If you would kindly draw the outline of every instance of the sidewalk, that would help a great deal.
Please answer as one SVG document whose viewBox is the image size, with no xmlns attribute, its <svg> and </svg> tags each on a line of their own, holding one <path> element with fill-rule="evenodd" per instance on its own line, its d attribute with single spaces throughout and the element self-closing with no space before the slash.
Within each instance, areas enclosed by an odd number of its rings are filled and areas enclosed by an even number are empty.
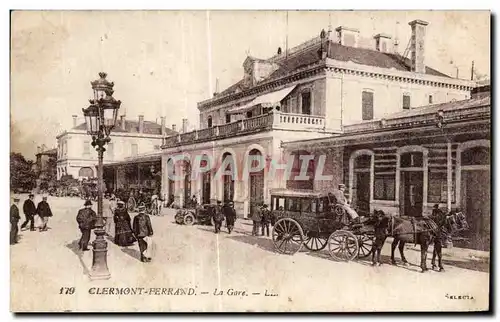
<svg viewBox="0 0 500 322">
<path fill-rule="evenodd" d="M 443 248 L 443 258 L 462 261 L 472 261 L 489 264 L 490 252 L 472 249 L 455 247 Z M 253 226 L 252 220 L 248 218 L 237 218 L 234 231 L 246 235 L 251 235 Z M 405 246 L 405 250 L 416 252 L 420 252 L 420 245 L 416 245 L 407 243 Z M 162 215 L 169 216 L 174 216 L 177 210 L 178 209 L 166 208 L 162 208 Z M 394 238 L 389 237 L 386 241 L 387 246 L 384 246 L 384 249 L 388 250 L 390 255 L 391 244 Z M 433 244 L 429 248 L 428 253 L 432 255 L 433 249 Z M 399 257 L 399 250 L 396 250 L 396 256 Z M 272 236 L 272 229 L 269 230 Z M 263 237 L 255 237 L 259 239 Z"/>
</svg>

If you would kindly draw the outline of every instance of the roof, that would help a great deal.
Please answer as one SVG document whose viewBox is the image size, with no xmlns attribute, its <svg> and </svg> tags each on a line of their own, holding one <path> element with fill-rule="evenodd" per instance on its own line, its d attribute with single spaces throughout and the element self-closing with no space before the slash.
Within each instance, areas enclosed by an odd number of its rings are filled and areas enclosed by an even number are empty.
<svg viewBox="0 0 500 322">
<path fill-rule="evenodd" d="M 108 162 L 104 164 L 105 167 L 121 165 L 132 164 L 149 162 L 156 161 L 161 161 L 162 151 L 151 151 L 153 152 L 148 152 L 143 154 L 135 155 L 137 156 L 126 157 L 125 159 L 118 161 Z"/>
<path fill-rule="evenodd" d="M 297 189 L 284 189 L 281 188 L 277 189 L 271 189 L 271 195 L 275 196 L 292 197 L 304 197 L 319 198 L 324 197 L 328 195 L 326 192 L 322 192 L 309 190 Z"/>
<path fill-rule="evenodd" d="M 478 106 L 490 105 L 490 96 L 480 98 L 475 98 L 464 100 L 447 102 L 447 103 L 436 104 L 413 108 L 412 109 L 390 114 L 389 114 L 383 118 L 387 120 L 403 118 L 417 116 L 417 115 L 432 114 L 437 112 L 441 110 L 444 112 L 452 110 L 460 110 Z"/>
<path fill-rule="evenodd" d="M 48 155 L 53 154 L 57 155 L 57 148 L 52 148 L 54 149 L 46 150 L 36 154 L 37 155 Z"/>
<path fill-rule="evenodd" d="M 117 126 L 116 125 L 112 132 L 117 132 L 126 133 L 124 132 L 133 133 L 139 133 L 139 122 L 137 121 L 125 120 L 125 129 L 123 131 L 119 120 Z M 161 135 L 161 125 L 154 122 L 148 121 L 144 121 L 144 127 L 143 134 Z M 87 124 L 83 123 L 73 128 L 73 129 L 80 130 L 86 130 L 86 125 Z M 166 127 L 166 136 L 170 136 L 178 133 Z"/>
<path fill-rule="evenodd" d="M 345 62 L 350 61 L 358 64 L 382 68 L 393 69 L 404 71 L 411 71 L 411 60 L 408 58 L 403 58 L 400 54 L 387 53 L 365 48 L 344 46 L 330 41 L 330 48 L 328 54 L 328 58 Z M 317 62 L 321 60 L 319 53 L 321 46 L 321 42 L 317 42 L 308 48 L 295 54 L 290 55 L 287 59 L 275 63 L 280 67 L 270 75 L 265 81 L 281 77 L 298 69 Z M 242 79 L 217 95 L 220 96 L 242 91 L 245 89 L 243 80 Z M 425 73 L 429 75 L 450 78 L 451 77 L 430 67 L 426 66 Z"/>
<path fill-rule="evenodd" d="M 244 105 L 235 107 L 229 110 L 228 113 L 242 113 L 255 106 L 260 104 L 265 107 L 271 107 L 280 102 L 287 96 L 291 93 L 296 86 L 297 85 L 293 85 L 277 91 L 261 95 L 256 98 L 250 102 Z"/>
</svg>

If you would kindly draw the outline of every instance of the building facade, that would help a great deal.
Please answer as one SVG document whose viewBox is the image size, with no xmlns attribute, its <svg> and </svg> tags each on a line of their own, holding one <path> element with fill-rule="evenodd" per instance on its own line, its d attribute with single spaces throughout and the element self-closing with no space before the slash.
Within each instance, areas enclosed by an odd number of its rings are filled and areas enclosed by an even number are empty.
<svg viewBox="0 0 500 322">
<path fill-rule="evenodd" d="M 161 117 L 161 124 L 144 120 L 144 116 L 139 116 L 138 121 L 127 120 L 122 115 L 117 125 L 110 135 L 111 141 L 105 146 L 104 161 L 105 164 L 123 160 L 128 157 L 136 156 L 141 154 L 155 151 L 159 151 L 162 143 L 162 138 L 175 132 L 165 127 L 165 118 Z M 73 116 L 73 128 L 57 136 L 58 145 L 57 150 L 57 178 L 59 179 L 65 175 L 71 175 L 75 178 L 92 178 L 97 176 L 97 153 L 91 145 L 92 141 L 91 137 L 87 134 L 85 123 L 77 125 L 76 116 Z"/>
<path fill-rule="evenodd" d="M 462 246 L 485 250 L 489 250 L 490 240 L 490 187 L 491 109 L 490 96 L 485 96 L 483 91 L 475 91 L 482 94 L 471 99 L 428 106 L 391 115 L 385 118 L 346 126 L 342 135 L 330 138 L 286 143 L 282 147 L 287 155 L 301 150 L 306 154 L 311 154 L 317 163 L 319 155 L 328 155 L 324 172 L 332 176 L 330 181 L 314 181 L 313 190 L 334 190 L 339 183 L 347 184 L 350 203 L 360 213 L 370 213 L 377 209 L 396 215 L 417 216 L 430 214 L 434 205 L 451 210 L 459 208 L 466 214 L 470 228 L 465 234 L 469 241 Z"/>
<path fill-rule="evenodd" d="M 296 188 L 321 189 L 333 183 L 288 181 L 283 177 L 270 174 L 272 160 L 281 160 L 285 154 L 281 147 L 288 142 L 310 139 L 340 137 L 356 124 L 376 120 L 391 114 L 414 110 L 422 106 L 469 99 L 474 82 L 453 78 L 425 65 L 425 34 L 426 22 L 417 20 L 410 22 L 413 41 L 408 45 L 410 58 L 394 53 L 390 36 L 381 34 L 375 36 L 376 48 L 361 48 L 358 43 L 359 33 L 355 28 L 338 27 L 335 34 L 330 28 L 328 32 L 322 31 L 319 36 L 285 52 L 278 48 L 278 54 L 268 59 L 247 57 L 243 63 L 243 79 L 220 93 L 215 93 L 213 97 L 198 104 L 200 129 L 165 138 L 162 147 L 162 192 L 181 206 L 194 194 L 202 204 L 218 200 L 234 200 L 238 215 L 247 217 L 255 206 L 263 202 L 269 203 L 271 190 L 275 188 Z M 241 176 L 224 175 L 227 171 L 249 167 L 249 156 L 261 156 L 265 164 L 262 170 Z M 343 164 L 335 162 L 344 152 L 335 152 L 328 157 L 335 160 L 329 171 L 343 172 Z M 208 160 L 212 160 L 202 175 L 193 176 L 193 170 L 207 167 Z M 292 171 L 300 171 L 294 164 Z M 298 156 L 304 154 L 297 149 Z"/>
</svg>

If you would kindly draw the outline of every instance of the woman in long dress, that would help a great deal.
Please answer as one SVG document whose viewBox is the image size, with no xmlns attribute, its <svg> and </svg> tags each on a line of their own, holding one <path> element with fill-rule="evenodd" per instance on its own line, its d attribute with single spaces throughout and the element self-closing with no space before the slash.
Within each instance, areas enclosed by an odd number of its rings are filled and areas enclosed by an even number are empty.
<svg viewBox="0 0 500 322">
<path fill-rule="evenodd" d="M 117 207 L 114 212 L 115 234 L 114 239 L 116 244 L 120 246 L 129 246 L 133 243 L 135 239 L 132 232 L 131 225 L 131 218 L 127 210 L 123 201 L 117 201 Z"/>
</svg>

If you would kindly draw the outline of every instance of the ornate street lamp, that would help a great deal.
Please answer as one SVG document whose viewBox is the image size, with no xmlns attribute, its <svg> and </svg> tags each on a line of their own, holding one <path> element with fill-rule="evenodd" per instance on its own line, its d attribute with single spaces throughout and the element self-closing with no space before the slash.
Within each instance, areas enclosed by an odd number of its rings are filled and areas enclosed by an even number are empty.
<svg viewBox="0 0 500 322">
<path fill-rule="evenodd" d="M 111 276 L 108 269 L 107 262 L 107 243 L 104 237 L 105 233 L 103 215 L 103 154 L 105 150 L 104 146 L 111 141 L 109 136 L 116 123 L 118 112 L 121 102 L 113 98 L 113 89 L 114 83 L 106 80 L 107 73 L 99 73 L 100 79 L 90 83 L 94 92 L 94 98 L 89 100 L 90 104 L 86 109 L 82 109 L 85 119 L 88 134 L 92 136 L 92 146 L 98 151 L 98 206 L 96 227 L 95 232 L 96 238 L 93 243 L 93 262 L 90 277 L 92 280 L 103 279 L 109 279 Z"/>
</svg>

